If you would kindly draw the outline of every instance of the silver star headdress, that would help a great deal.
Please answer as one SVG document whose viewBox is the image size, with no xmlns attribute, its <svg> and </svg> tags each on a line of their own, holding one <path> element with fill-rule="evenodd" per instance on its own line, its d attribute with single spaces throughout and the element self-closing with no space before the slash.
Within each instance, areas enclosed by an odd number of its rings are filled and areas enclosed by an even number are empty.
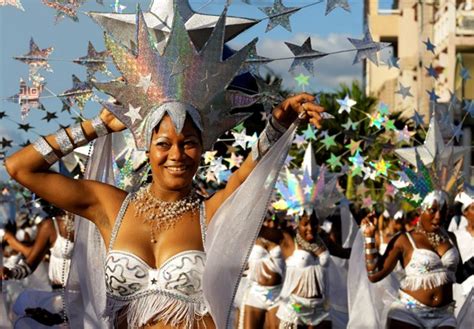
<svg viewBox="0 0 474 329">
<path fill-rule="evenodd" d="M 137 20 L 137 43 L 136 54 L 105 34 L 105 44 L 117 68 L 122 74 L 124 81 L 117 80 L 106 83 L 93 82 L 97 88 L 114 97 L 120 106 L 106 102 L 104 106 L 117 116 L 133 133 L 138 149 L 147 150 L 150 144 L 153 129 L 157 126 L 165 114 L 169 114 L 177 131 L 181 132 L 187 114 L 202 133 L 204 151 L 208 150 L 221 134 L 233 127 L 250 114 L 232 114 L 231 109 L 248 106 L 257 101 L 257 97 L 226 89 L 240 69 L 247 57 L 249 52 L 256 43 L 256 38 L 227 60 L 222 60 L 225 28 L 226 10 L 222 13 L 210 37 L 201 50 L 197 51 L 189 36 L 179 12 L 175 13 L 172 27 L 166 46 L 162 53 L 155 50 L 151 42 L 143 14 L 138 7 Z"/>
</svg>

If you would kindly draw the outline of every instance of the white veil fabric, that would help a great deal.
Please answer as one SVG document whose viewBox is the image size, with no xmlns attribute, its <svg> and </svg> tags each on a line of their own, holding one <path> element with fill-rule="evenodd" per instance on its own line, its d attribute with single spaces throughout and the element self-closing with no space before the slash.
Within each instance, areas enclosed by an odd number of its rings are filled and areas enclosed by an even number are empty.
<svg viewBox="0 0 474 329">
<path fill-rule="evenodd" d="M 349 274 L 347 279 L 348 289 L 349 323 L 347 329 L 376 329 L 385 328 L 389 309 L 392 303 L 397 299 L 398 293 L 399 283 L 395 275 L 390 275 L 376 283 L 371 283 L 368 278 L 365 263 L 364 243 L 363 236 L 360 229 L 354 241 L 349 262 Z"/>
<path fill-rule="evenodd" d="M 67 310 L 70 327 L 75 329 L 112 328 L 111 324 L 102 317 L 102 313 L 105 309 L 106 297 L 104 267 L 106 252 L 103 240 L 96 226 L 90 220 L 75 216 L 75 242 L 69 278 L 67 284 L 66 292 Z M 95 140 L 94 149 L 85 172 L 85 178 L 99 181 L 113 185 L 114 179 L 112 161 L 112 145 L 113 133 Z M 76 294 L 79 287 L 80 293 Z"/>
<path fill-rule="evenodd" d="M 289 150 L 298 124 L 294 123 L 260 161 L 246 180 L 221 206 L 213 217 L 208 229 L 205 247 L 207 258 L 204 272 L 203 285 L 204 295 L 210 306 L 210 312 L 218 328 L 232 328 L 233 302 L 237 292 L 241 276 L 245 269 L 249 255 L 262 225 L 273 191 L 275 183 Z"/>
</svg>

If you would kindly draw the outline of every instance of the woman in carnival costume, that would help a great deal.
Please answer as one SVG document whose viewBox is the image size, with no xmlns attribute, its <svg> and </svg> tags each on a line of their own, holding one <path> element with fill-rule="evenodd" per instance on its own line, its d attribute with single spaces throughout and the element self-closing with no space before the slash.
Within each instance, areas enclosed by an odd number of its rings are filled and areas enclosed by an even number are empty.
<svg viewBox="0 0 474 329">
<path fill-rule="evenodd" d="M 44 220 L 38 225 L 37 234 L 33 245 L 29 246 L 17 240 L 13 234 L 7 231 L 2 240 L 23 255 L 25 259 L 11 267 L 6 266 L 1 269 L 2 279 L 7 280 L 12 279 L 21 280 L 31 275 L 42 261 L 49 249 L 50 254 L 48 272 L 49 280 L 53 291 L 34 290 L 30 289 L 23 291 L 18 297 L 13 308 L 16 314 L 21 317 L 15 323 L 15 327 L 41 326 L 37 322 L 47 325 L 55 325 L 65 322 L 63 293 L 69 273 L 72 252 L 73 248 L 74 226 L 72 215 L 54 207 L 49 213 L 51 217 Z M 38 322 L 33 321 L 24 318 L 30 317 Z"/>
<path fill-rule="evenodd" d="M 241 327 L 247 329 L 256 328 L 263 328 L 274 329 L 278 328 L 278 321 L 276 314 L 279 304 L 280 294 L 284 277 L 285 267 L 285 262 L 282 255 L 280 244 L 283 238 L 279 224 L 279 220 L 277 216 L 269 211 L 250 254 L 248 262 L 247 278 L 247 286 L 244 288 L 243 307 L 241 311 Z"/>
<path fill-rule="evenodd" d="M 245 188 L 252 193 L 249 183 L 262 190 L 271 190 L 274 180 L 271 175 L 281 166 L 295 128 L 285 131 L 297 118 L 299 113 L 304 112 L 310 122 L 319 127 L 323 109 L 314 103 L 313 95 L 302 94 L 288 98 L 273 110 L 273 114 L 250 155 L 229 180 L 226 187 L 206 200 L 200 199 L 192 188 L 192 182 L 204 150 L 208 150 L 220 135 L 241 121 L 246 116 L 231 114 L 232 109 L 253 104 L 256 97 L 247 97 L 241 93 L 226 89 L 243 64 L 254 43 L 248 45 L 227 60 L 221 60 L 225 14 L 221 16 L 205 46 L 199 52 L 194 48 L 179 14 L 175 14 L 168 41 L 162 55 L 153 49 L 143 17 L 140 11 L 137 16 L 137 30 L 136 55 L 106 35 L 106 46 L 124 79 L 105 83 L 94 83 L 97 88 L 114 97 L 116 104 L 104 103 L 107 109 L 95 118 L 43 138 L 7 158 L 6 167 L 11 176 L 43 198 L 95 223 L 108 250 L 105 266 L 106 292 L 107 296 L 105 313 L 112 322 L 127 327 L 173 328 L 224 327 L 228 325 L 230 308 L 241 272 L 264 216 L 264 211 L 252 215 L 256 217 L 226 222 L 226 210 L 238 215 L 253 208 L 247 194 L 238 193 Z M 48 170 L 49 166 L 76 147 L 127 127 L 132 131 L 138 148 L 148 152 L 152 175 L 152 183 L 130 194 L 111 185 L 89 180 L 74 180 Z M 219 247 L 243 242 L 242 251 Z M 233 225 L 247 225 L 231 231 Z M 219 263 L 228 264 L 219 269 Z"/>
<path fill-rule="evenodd" d="M 453 283 L 462 282 L 466 277 L 465 268 L 462 264 L 454 235 L 449 235 L 444 228 L 448 210 L 449 194 L 458 179 L 461 161 L 454 165 L 454 159 L 448 157 L 442 158 L 431 166 L 428 160 L 422 158 L 415 148 L 414 154 L 417 173 L 407 167 L 402 167 L 406 183 L 400 190 L 405 196 L 408 201 L 417 206 L 420 214 L 418 223 L 413 231 L 397 235 L 390 241 L 384 254 L 380 255 L 375 247 L 375 236 L 374 214 L 372 213 L 362 220 L 361 225 L 364 238 L 364 247 L 366 274 L 371 282 L 378 282 L 392 273 L 399 260 L 406 273 L 401 281 L 398 295 L 388 308 L 387 320 L 389 328 L 457 328 L 457 323 L 454 314 Z M 434 117 L 430 124 L 430 130 L 437 131 L 437 124 Z M 387 303 L 387 299 L 381 298 L 378 303 Z M 416 204 L 416 199 L 421 199 L 420 203 Z M 398 152 L 398 155 L 407 153 Z"/>
<path fill-rule="evenodd" d="M 460 228 L 453 232 L 456 237 L 462 259 L 467 260 L 465 264 L 471 270 L 465 269 L 471 273 L 474 272 L 474 191 L 470 188 L 466 188 L 465 190 L 457 195 L 455 201 L 460 202 L 462 215 Z M 472 319 L 473 310 L 472 309 L 474 284 L 474 274 L 472 274 L 462 283 L 454 286 L 454 297 L 456 301 L 456 308 L 455 313 L 458 318 L 465 316 L 471 317 L 470 327 L 474 326 L 474 319 Z M 468 328 L 467 323 L 465 328 Z"/>
<path fill-rule="evenodd" d="M 287 216 L 296 221 L 296 231 L 290 238 L 286 235 L 282 245 L 283 253 L 286 257 L 286 271 L 277 315 L 280 321 L 280 328 L 331 328 L 332 321 L 330 311 L 331 307 L 337 304 L 338 299 L 347 297 L 340 282 L 344 282 L 340 273 L 330 258 L 330 251 L 336 252 L 342 249 L 328 240 L 323 241 L 318 232 L 320 230 L 319 221 L 324 220 L 336 207 L 336 202 L 342 197 L 336 189 L 337 175 L 328 180 L 325 167 L 314 168 L 312 173 L 304 163 L 302 172 L 292 173 L 287 169 L 285 177 L 285 183 L 281 181 L 277 182 L 277 190 L 282 199 L 273 204 L 276 210 L 287 210 Z"/>
</svg>

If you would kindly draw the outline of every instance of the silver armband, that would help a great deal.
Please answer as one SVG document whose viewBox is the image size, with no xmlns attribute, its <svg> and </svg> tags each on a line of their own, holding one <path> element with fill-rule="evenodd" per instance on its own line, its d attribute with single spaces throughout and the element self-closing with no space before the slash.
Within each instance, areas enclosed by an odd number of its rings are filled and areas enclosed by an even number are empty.
<svg viewBox="0 0 474 329">
<path fill-rule="evenodd" d="M 251 152 L 253 160 L 256 161 L 265 155 L 271 146 L 283 135 L 287 128 L 283 127 L 272 115 L 266 125 L 266 126 L 260 135 L 257 141 L 253 146 Z"/>
<path fill-rule="evenodd" d="M 43 137 L 39 137 L 36 141 L 32 143 L 33 148 L 40 154 L 47 163 L 51 165 L 60 159 L 58 157 L 52 148 Z"/>
<path fill-rule="evenodd" d="M 366 265 L 371 266 L 376 265 L 378 261 L 378 257 L 376 257 L 372 259 L 366 259 Z"/>
<path fill-rule="evenodd" d="M 17 264 L 12 268 L 10 270 L 11 274 L 11 278 L 18 280 L 24 279 L 32 273 L 31 269 L 27 263 L 23 261 L 21 261 L 21 262 Z"/>
<path fill-rule="evenodd" d="M 59 129 L 54 135 L 55 138 L 58 145 L 63 156 L 69 154 L 73 149 L 74 148 L 72 143 L 67 134 L 65 129 Z"/>
<path fill-rule="evenodd" d="M 366 248 L 365 250 L 365 254 L 367 255 L 371 255 L 379 253 L 377 252 L 379 251 L 375 248 L 369 248 L 371 249 Z"/>
<path fill-rule="evenodd" d="M 79 147 L 87 144 L 89 142 L 88 141 L 84 133 L 82 128 L 81 123 L 78 123 L 72 126 L 71 127 L 71 134 L 73 142 L 76 147 Z"/>
<path fill-rule="evenodd" d="M 375 238 L 373 237 L 365 237 L 364 239 L 366 244 L 375 243 Z"/>
<path fill-rule="evenodd" d="M 91 124 L 93 128 L 96 133 L 97 137 L 100 137 L 108 134 L 108 131 L 106 126 L 100 117 L 100 115 L 98 115 L 91 120 Z"/>
</svg>

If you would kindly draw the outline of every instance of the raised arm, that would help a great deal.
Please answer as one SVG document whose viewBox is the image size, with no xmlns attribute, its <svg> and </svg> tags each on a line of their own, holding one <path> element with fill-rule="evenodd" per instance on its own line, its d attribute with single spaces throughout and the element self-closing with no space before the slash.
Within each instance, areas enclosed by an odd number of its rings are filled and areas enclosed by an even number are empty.
<svg viewBox="0 0 474 329">
<path fill-rule="evenodd" d="M 40 137 L 37 141 L 8 157 L 5 162 L 5 167 L 12 178 L 44 199 L 58 207 L 86 218 L 96 223 L 100 228 L 110 224 L 103 218 L 113 218 L 113 210 L 119 207 L 120 202 L 125 196 L 125 192 L 112 186 L 94 181 L 73 179 L 49 170 L 50 166 L 56 161 L 74 148 L 85 144 L 100 135 L 124 129 L 123 125 L 108 111 L 102 111 L 100 115 L 92 120 L 88 120 L 67 129 L 61 129 L 55 134 L 44 138 Z"/>
<path fill-rule="evenodd" d="M 374 213 L 372 212 L 363 219 L 360 226 L 363 227 L 363 231 L 365 246 L 365 258 L 368 277 L 371 282 L 378 282 L 390 274 L 396 266 L 397 262 L 402 260 L 404 246 L 403 248 L 405 236 L 401 234 L 394 236 L 390 241 L 384 254 L 385 255 L 379 255 L 375 242 L 375 235 L 376 227 L 374 223 L 376 218 Z"/>
<path fill-rule="evenodd" d="M 300 112 L 305 112 L 308 121 L 320 129 L 321 114 L 324 110 L 322 107 L 313 103 L 315 97 L 306 93 L 304 93 L 288 98 L 279 105 L 273 109 L 272 116 L 257 142 L 256 149 L 249 154 L 238 170 L 231 175 L 225 187 L 221 190 L 215 193 L 206 203 L 206 210 L 207 220 L 209 221 L 222 203 L 245 181 L 257 164 L 259 159 L 267 152 L 269 147 L 274 144 L 290 125 L 297 119 Z"/>
<path fill-rule="evenodd" d="M 32 246 L 27 245 L 16 239 L 15 235 L 8 231 L 6 231 L 4 235 L 3 240 L 4 241 L 14 250 L 20 253 L 26 258 L 29 254 L 32 248 Z"/>
</svg>

